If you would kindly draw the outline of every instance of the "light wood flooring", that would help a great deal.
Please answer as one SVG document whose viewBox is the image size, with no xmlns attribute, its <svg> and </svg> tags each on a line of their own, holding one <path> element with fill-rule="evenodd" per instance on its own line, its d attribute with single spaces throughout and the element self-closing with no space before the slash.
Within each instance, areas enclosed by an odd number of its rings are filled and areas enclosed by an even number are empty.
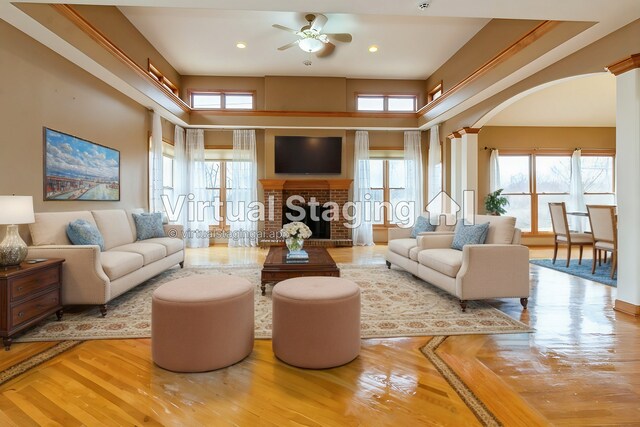
<svg viewBox="0 0 640 427">
<path fill-rule="evenodd" d="M 181 374 L 166 372 L 151 363 L 149 339 L 88 341 L 0 386 L 0 425 L 232 425 L 249 426 L 294 425 L 317 426 L 337 425 L 396 426 L 433 425 L 480 425 L 474 414 L 420 350 L 431 337 L 364 340 L 360 357 L 346 366 L 323 371 L 303 370 L 287 366 L 273 357 L 270 340 L 256 340 L 254 354 L 237 365 L 211 373 Z M 448 337 L 435 352 L 505 426 L 534 425 L 640 425 L 640 320 L 611 310 L 616 289 L 532 265 L 532 293 L 528 310 L 523 312 L 517 300 L 494 300 L 490 304 L 536 329 L 533 334 L 480 335 Z M 266 250 L 216 248 L 188 250 L 187 265 L 258 264 L 264 260 Z M 384 245 L 372 247 L 331 249 L 331 254 L 338 263 L 355 263 L 383 269 Z M 49 347 L 51 343 L 14 344 L 10 352 L 0 352 L 0 370 L 4 370 Z M 549 248 L 532 249 L 532 258 L 546 258 L 553 253 Z"/>
</svg>

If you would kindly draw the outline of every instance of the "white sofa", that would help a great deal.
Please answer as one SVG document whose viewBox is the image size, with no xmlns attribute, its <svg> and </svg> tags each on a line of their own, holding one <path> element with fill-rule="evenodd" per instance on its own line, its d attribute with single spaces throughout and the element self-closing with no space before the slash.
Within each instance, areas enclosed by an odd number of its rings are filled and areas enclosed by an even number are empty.
<svg viewBox="0 0 640 427">
<path fill-rule="evenodd" d="M 108 210 L 43 213 L 35 213 L 35 223 L 29 225 L 31 241 L 28 254 L 29 258 L 64 258 L 62 282 L 62 305 L 99 305 L 102 315 L 106 315 L 108 302 L 139 284 L 176 265 L 184 266 L 184 246 L 182 227 L 177 225 L 164 225 L 166 237 L 136 241 L 136 227 L 131 213 L 142 213 L 142 209 L 128 210 Z M 105 249 L 102 253 L 98 245 L 72 245 L 67 236 L 66 231 L 68 223 L 78 219 L 83 219 L 97 226 L 104 239 Z"/>
<path fill-rule="evenodd" d="M 421 233 L 416 240 L 409 238 L 410 229 L 390 229 L 386 261 L 388 269 L 395 265 L 459 298 L 462 311 L 466 310 L 467 300 L 475 300 L 512 297 L 519 298 L 522 305 L 526 310 L 529 294 L 529 251 L 527 247 L 520 245 L 521 231 L 515 227 L 515 218 L 511 217 L 476 215 L 475 224 L 490 223 L 485 244 L 465 245 L 462 251 L 451 248 L 454 235 L 453 231 Z"/>
</svg>

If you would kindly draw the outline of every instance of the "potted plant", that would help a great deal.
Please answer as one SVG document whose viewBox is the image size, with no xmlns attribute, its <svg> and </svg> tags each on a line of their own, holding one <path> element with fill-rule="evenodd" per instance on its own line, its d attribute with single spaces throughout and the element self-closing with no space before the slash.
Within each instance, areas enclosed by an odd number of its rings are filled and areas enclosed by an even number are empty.
<svg viewBox="0 0 640 427">
<path fill-rule="evenodd" d="M 499 189 L 489 194 L 484 198 L 485 209 L 488 214 L 493 215 L 499 216 L 506 213 L 504 207 L 508 205 L 509 203 L 506 197 L 501 195 L 503 189 Z"/>
</svg>

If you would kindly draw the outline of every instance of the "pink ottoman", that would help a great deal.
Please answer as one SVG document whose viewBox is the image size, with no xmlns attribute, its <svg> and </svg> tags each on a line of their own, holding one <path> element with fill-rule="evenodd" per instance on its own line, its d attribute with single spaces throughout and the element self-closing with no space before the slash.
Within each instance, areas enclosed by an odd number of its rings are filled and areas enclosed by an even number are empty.
<svg viewBox="0 0 640 427">
<path fill-rule="evenodd" d="M 252 352 L 254 341 L 254 286 L 247 280 L 237 277 L 219 274 L 187 277 L 164 284 L 154 291 L 152 299 L 152 358 L 157 365 L 165 369 L 178 372 L 197 372 L 210 371 L 231 365 L 245 358 Z"/>
<path fill-rule="evenodd" d="M 296 367 L 318 369 L 329 368 L 346 364 L 358 356 L 360 348 L 360 288 L 353 282 L 342 278 L 326 277 L 303 277 L 282 281 L 273 288 L 273 328 L 272 336 L 274 353 L 281 360 Z"/>
</svg>

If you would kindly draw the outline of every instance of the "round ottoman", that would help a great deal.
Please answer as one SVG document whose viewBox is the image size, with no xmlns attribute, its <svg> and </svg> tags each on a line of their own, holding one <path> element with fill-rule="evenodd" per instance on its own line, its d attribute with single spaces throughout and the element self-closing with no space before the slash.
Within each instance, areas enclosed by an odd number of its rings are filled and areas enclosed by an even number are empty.
<svg viewBox="0 0 640 427">
<path fill-rule="evenodd" d="M 200 372 L 214 370 L 231 365 L 243 359 L 252 352 L 254 341 L 254 286 L 248 281 L 238 277 L 220 274 L 216 275 L 192 276 L 172 281 L 162 285 L 154 291 L 152 299 L 152 317 L 151 328 L 152 358 L 157 365 L 168 370 L 179 372 Z"/>
<path fill-rule="evenodd" d="M 345 279 L 330 277 L 302 277 L 282 281 L 273 288 L 273 312 L 272 342 L 275 355 L 281 360 L 291 365 L 303 368 L 321 369 L 343 365 L 356 358 L 360 350 L 360 288 L 353 282 Z"/>
</svg>

